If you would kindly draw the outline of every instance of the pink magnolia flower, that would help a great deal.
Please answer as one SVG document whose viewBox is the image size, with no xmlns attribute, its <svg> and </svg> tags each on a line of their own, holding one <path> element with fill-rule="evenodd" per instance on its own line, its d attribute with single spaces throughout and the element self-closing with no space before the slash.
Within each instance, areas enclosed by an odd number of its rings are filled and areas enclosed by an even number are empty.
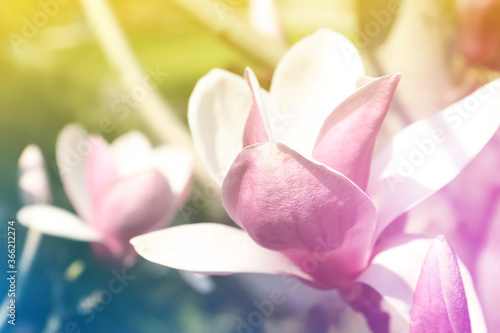
<svg viewBox="0 0 500 333">
<path fill-rule="evenodd" d="M 494 107 L 500 102 L 497 82 L 483 88 L 432 117 L 412 124 L 393 138 L 391 144 L 372 159 L 372 153 L 376 137 L 400 78 L 398 73 L 374 79 L 364 77 L 362 63 L 354 46 L 344 37 L 325 28 L 294 45 L 277 66 L 269 92 L 262 90 L 250 69 L 245 72 L 246 80 L 222 70 L 214 70 L 199 81 L 190 99 L 188 118 L 196 146 L 209 172 L 222 187 L 223 204 L 229 215 L 242 229 L 210 223 L 180 226 L 137 237 L 131 241 L 140 255 L 151 261 L 179 269 L 216 274 L 251 272 L 274 274 L 290 274 L 313 286 L 325 289 L 344 288 L 357 281 L 373 286 L 407 321 L 419 270 L 430 241 L 405 235 L 381 238 L 382 232 L 398 217 L 448 183 L 475 157 L 499 127 L 500 115 Z M 476 306 L 472 321 L 479 333 L 484 325 L 480 307 Z M 475 299 L 473 288 L 468 284 L 468 299 Z"/>
<path fill-rule="evenodd" d="M 67 125 L 60 134 L 57 143 L 57 162 L 64 188 L 78 216 L 57 207 L 45 204 L 36 204 L 22 208 L 18 213 L 18 221 L 26 226 L 47 234 L 83 241 L 99 242 L 105 246 L 113 257 L 129 264 L 135 262 L 135 254 L 129 244 L 129 239 L 140 234 L 166 227 L 189 195 L 192 181 L 193 165 L 190 155 L 185 151 L 164 146 L 153 149 L 145 136 L 138 132 L 131 132 L 118 138 L 110 145 L 100 136 L 87 134 L 79 125 Z"/>
<path fill-rule="evenodd" d="M 466 294 L 460 271 L 459 264 L 454 252 L 443 236 L 437 236 L 425 258 L 415 291 L 413 303 L 411 310 L 410 329 L 410 333 L 431 332 L 471 332 L 471 325 Z"/>
</svg>

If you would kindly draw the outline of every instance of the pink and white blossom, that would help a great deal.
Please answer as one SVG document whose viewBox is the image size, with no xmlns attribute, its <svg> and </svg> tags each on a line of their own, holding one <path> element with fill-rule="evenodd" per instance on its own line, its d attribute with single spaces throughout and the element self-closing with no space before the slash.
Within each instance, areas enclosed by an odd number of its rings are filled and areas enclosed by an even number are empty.
<svg viewBox="0 0 500 333">
<path fill-rule="evenodd" d="M 363 282 L 373 287 L 408 321 L 418 275 L 431 241 L 407 235 L 381 235 L 394 220 L 447 184 L 478 154 L 500 125 L 500 115 L 495 108 L 500 102 L 499 82 L 494 82 L 433 116 L 410 125 L 393 138 L 391 143 L 372 159 L 376 137 L 400 79 L 399 73 L 373 79 L 365 77 L 363 67 L 356 49 L 346 38 L 329 30 L 322 29 L 294 45 L 277 66 L 269 93 L 261 89 L 252 71 L 247 69 L 243 78 L 221 70 L 213 70 L 199 81 L 190 99 L 188 118 L 196 147 L 210 174 L 221 185 L 223 203 L 227 212 L 241 229 L 210 223 L 180 226 L 137 237 L 131 241 L 140 255 L 151 261 L 179 269 L 215 274 L 250 272 L 274 274 L 290 274 L 315 287 L 324 289 L 345 288 L 356 282 Z M 473 331 L 482 332 L 485 323 L 471 283 L 466 283 Z"/>
<path fill-rule="evenodd" d="M 111 145 L 98 135 L 89 135 L 78 125 L 71 124 L 65 127 L 59 135 L 57 143 L 57 162 L 64 189 L 78 215 L 57 207 L 46 204 L 37 204 L 22 208 L 18 213 L 19 222 L 30 228 L 52 235 L 83 241 L 97 242 L 103 244 L 113 258 L 122 260 L 131 265 L 135 260 L 135 255 L 128 242 L 132 237 L 168 226 L 177 211 L 187 199 L 192 184 L 193 163 L 189 153 L 182 150 L 164 146 L 153 149 L 146 137 L 138 132 L 131 132 L 116 139 Z M 26 182 L 21 179 L 21 187 Z"/>
</svg>

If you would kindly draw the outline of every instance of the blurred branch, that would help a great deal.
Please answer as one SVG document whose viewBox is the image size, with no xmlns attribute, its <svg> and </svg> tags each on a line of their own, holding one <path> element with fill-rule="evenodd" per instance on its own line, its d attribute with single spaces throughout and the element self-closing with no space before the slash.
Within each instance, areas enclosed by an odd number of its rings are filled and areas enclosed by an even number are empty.
<svg viewBox="0 0 500 333">
<path fill-rule="evenodd" d="M 140 66 L 111 9 L 106 0 L 80 0 L 87 20 L 111 65 L 116 69 L 119 74 L 125 89 L 131 91 L 142 83 L 146 75 Z M 195 170 L 199 180 L 205 183 L 210 181 L 204 168 L 196 153 L 191 137 L 184 124 L 180 121 L 172 107 L 164 100 L 157 90 L 153 88 L 148 93 L 147 97 L 137 105 L 138 111 L 152 131 L 161 141 L 185 148 L 191 151 L 197 158 Z"/>
<path fill-rule="evenodd" d="M 173 0 L 174 3 L 196 21 L 217 35 L 225 41 L 262 64 L 270 67 L 274 69 L 281 58 L 287 50 L 286 45 L 275 40 L 266 37 L 256 31 L 249 23 L 237 17 L 231 13 L 230 7 L 217 0 Z"/>
</svg>

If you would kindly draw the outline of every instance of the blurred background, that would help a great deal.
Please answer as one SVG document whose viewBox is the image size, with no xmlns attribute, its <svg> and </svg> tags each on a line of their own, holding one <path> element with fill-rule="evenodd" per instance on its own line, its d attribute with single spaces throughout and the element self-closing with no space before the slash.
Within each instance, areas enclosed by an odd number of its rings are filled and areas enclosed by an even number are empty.
<svg viewBox="0 0 500 333">
<path fill-rule="evenodd" d="M 144 0 L 111 0 L 109 4 L 143 73 L 160 72 L 157 89 L 185 126 L 188 99 L 196 81 L 214 67 L 223 68 L 242 75 L 246 65 L 253 68 L 264 87 L 268 87 L 276 61 L 288 46 L 321 27 L 327 27 L 344 34 L 359 47 L 370 75 L 380 75 L 399 70 L 408 77 L 407 86 L 403 80 L 398 107 L 414 119 L 433 112 L 477 85 L 477 77 L 496 75 L 488 69 L 469 66 L 459 46 L 458 17 L 454 1 L 406 1 L 406 12 L 400 10 L 401 1 L 335 0 L 276 0 L 284 38 L 274 42 L 250 28 L 248 0 Z M 7 223 L 21 206 L 17 184 L 17 161 L 24 147 L 32 143 L 39 145 L 46 160 L 55 205 L 72 211 L 55 167 L 55 146 L 57 134 L 67 123 L 78 122 L 88 130 L 98 132 L 109 141 L 132 129 L 143 131 L 155 145 L 162 143 L 162 138 L 147 125 L 120 79 L 120 69 L 113 66 L 91 27 L 81 1 L 20 1 L 3 0 L 0 5 L 0 182 L 1 248 L 5 248 Z M 103 299 L 103 291 L 120 267 L 110 267 L 96 261 L 88 244 L 44 235 L 23 289 L 18 291 L 15 332 L 243 332 L 236 319 L 254 310 L 255 295 L 243 280 L 233 277 L 215 277 L 216 290 L 208 295 L 201 295 L 188 286 L 176 271 L 141 260 L 126 272 L 135 278 L 110 300 Z M 285 306 L 276 311 L 263 327 L 252 328 L 252 332 L 328 332 L 319 311 L 297 315 L 293 307 Z M 208 210 L 191 216 L 188 222 L 211 221 L 231 223 L 215 199 Z M 254 34 L 257 41 L 266 39 L 275 49 L 247 51 L 245 44 Z M 17 257 L 21 258 L 26 229 L 17 223 Z M 235 24 L 235 31 L 251 31 L 235 39 L 227 34 Z M 391 132 L 406 120 L 396 117 L 395 125 L 386 131 Z M 6 251 L 1 250 L 1 268 L 7 262 Z M 1 298 L 6 294 L 7 285 L 2 277 Z M 410 90 L 418 96 L 433 91 L 424 98 L 405 93 Z M 428 73 L 433 73 L 432 78 L 419 80 Z M 179 215 L 174 223 L 186 223 Z M 102 131 L 103 121 L 111 125 Z M 413 19 L 407 16 L 411 10 Z"/>
</svg>

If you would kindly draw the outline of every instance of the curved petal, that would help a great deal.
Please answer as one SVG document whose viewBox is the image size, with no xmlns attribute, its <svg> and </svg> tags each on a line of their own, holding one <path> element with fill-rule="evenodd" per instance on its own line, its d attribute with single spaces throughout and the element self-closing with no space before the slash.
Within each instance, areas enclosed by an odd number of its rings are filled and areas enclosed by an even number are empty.
<svg viewBox="0 0 500 333">
<path fill-rule="evenodd" d="M 153 170 L 138 173 L 125 179 L 120 180 L 113 185 L 106 194 L 92 222 L 98 230 L 108 237 L 114 238 L 118 241 L 127 242 L 131 238 L 146 232 L 158 222 L 170 217 L 175 213 L 173 195 L 169 186 L 164 176 L 158 170 Z"/>
<path fill-rule="evenodd" d="M 237 273 L 292 274 L 304 279 L 310 279 L 307 275 L 299 270 L 289 259 L 277 252 L 268 250 L 259 246 L 242 230 L 224 225 L 212 223 L 201 223 L 177 226 L 133 238 L 130 242 L 139 254 L 149 261 L 181 270 L 218 275 L 225 275 Z"/>
<path fill-rule="evenodd" d="M 87 159 L 86 175 L 87 185 L 94 211 L 98 210 L 99 206 L 103 199 L 106 193 L 118 177 L 118 172 L 113 157 L 112 152 L 107 142 L 101 136 L 90 136 L 89 139 L 93 146 L 93 148 Z"/>
<path fill-rule="evenodd" d="M 261 112 L 258 105 L 255 101 L 253 104 L 245 126 L 243 140 L 243 147 L 246 147 L 258 143 L 268 142 L 269 140 L 263 121 Z"/>
<path fill-rule="evenodd" d="M 188 109 L 188 120 L 195 146 L 210 176 L 220 185 L 226 173 L 234 159 L 243 147 L 243 136 L 245 124 L 252 106 L 252 94 L 247 84 L 243 78 L 223 70 L 215 69 L 199 80 L 190 97 Z"/>
<path fill-rule="evenodd" d="M 187 151 L 183 149 L 166 146 L 159 146 L 153 151 L 156 168 L 165 176 L 172 190 L 177 207 L 181 207 L 187 199 L 190 193 L 193 181 L 194 163 L 192 155 Z"/>
<path fill-rule="evenodd" d="M 497 108 L 500 103 L 500 79 L 481 88 L 469 96 L 447 108 L 430 118 L 419 121 L 407 127 L 393 139 L 391 145 L 384 150 L 373 160 L 367 192 L 374 202 L 379 213 L 379 223 L 377 227 L 378 234 L 397 217 L 431 195 L 456 177 L 461 171 L 482 149 L 498 129 L 500 125 L 500 113 Z"/>
<path fill-rule="evenodd" d="M 243 147 L 258 143 L 268 142 L 272 136 L 272 132 L 271 132 L 261 91 L 257 78 L 250 68 L 246 68 L 245 73 L 245 78 L 252 92 L 253 102 L 251 110 L 245 125 L 243 140 Z"/>
<path fill-rule="evenodd" d="M 355 91 L 357 78 L 364 74 L 363 66 L 359 55 L 353 44 L 343 36 L 328 29 L 322 29 L 296 43 L 282 58 L 275 71 L 270 90 L 273 106 L 268 111 L 269 119 L 276 141 L 282 142 L 307 157 L 311 156 L 313 147 L 317 134 L 326 118 L 338 104 Z"/>
<path fill-rule="evenodd" d="M 389 239 L 385 242 L 377 245 L 376 254 L 367 270 L 362 273 L 357 279 L 357 281 L 367 284 L 376 290 L 409 325 L 411 307 L 415 290 L 422 265 L 427 254 L 434 240 L 413 235 L 403 234 Z M 459 261 L 460 270 L 469 306 L 469 311 L 473 332 L 486 332 L 483 315 L 474 288 L 471 277 L 464 265 Z"/>
<path fill-rule="evenodd" d="M 349 278 L 365 268 L 372 250 L 376 218 L 376 211 L 369 198 L 354 184 L 341 174 L 307 159 L 281 143 L 271 144 L 264 143 L 247 147 L 238 156 L 227 175 L 222 188 L 223 204 L 230 217 L 238 224 L 243 227 L 258 244 L 269 249 L 285 251 L 296 261 L 302 261 L 312 253 L 321 252 L 329 259 L 325 259 L 322 268 L 314 272 L 314 276 L 326 284 L 334 284 L 333 280 Z"/>
<path fill-rule="evenodd" d="M 468 305 L 457 259 L 453 251 L 443 236 L 438 236 L 434 241 L 430 249 L 425 258 L 416 287 L 410 315 L 410 332 L 471 332 L 471 325 L 469 316 Z"/>
<path fill-rule="evenodd" d="M 23 205 L 37 204 L 48 204 L 51 200 L 51 195 L 49 181 L 42 153 L 38 146 L 34 145 L 28 145 L 23 151 L 19 159 L 18 165 L 19 167 L 19 180 L 18 182 Z"/>
<path fill-rule="evenodd" d="M 124 177 L 132 175 L 139 172 L 145 171 L 153 167 L 153 150 L 150 142 L 145 135 L 137 131 L 131 131 L 115 139 L 111 145 L 119 176 Z"/>
<path fill-rule="evenodd" d="M 360 88 L 335 108 L 325 121 L 320 131 L 313 150 L 313 158 L 338 171 L 358 185 L 361 189 L 365 189 L 368 179 L 373 150 L 376 138 L 389 107 L 396 88 L 401 78 L 401 74 L 393 74 L 372 80 Z"/>
<path fill-rule="evenodd" d="M 71 124 L 64 127 L 58 136 L 56 146 L 56 155 L 58 168 L 65 192 L 77 213 L 86 221 L 90 221 L 92 217 L 92 206 L 86 182 L 86 162 L 88 155 L 92 149 L 92 143 L 88 140 L 86 131 L 79 125 L 75 124 Z"/>
<path fill-rule="evenodd" d="M 21 224 L 25 226 L 46 234 L 80 241 L 101 241 L 101 234 L 96 230 L 92 228 L 77 216 L 65 210 L 53 206 L 41 204 L 37 204 L 24 207 L 17 213 L 17 219 Z"/>
</svg>

